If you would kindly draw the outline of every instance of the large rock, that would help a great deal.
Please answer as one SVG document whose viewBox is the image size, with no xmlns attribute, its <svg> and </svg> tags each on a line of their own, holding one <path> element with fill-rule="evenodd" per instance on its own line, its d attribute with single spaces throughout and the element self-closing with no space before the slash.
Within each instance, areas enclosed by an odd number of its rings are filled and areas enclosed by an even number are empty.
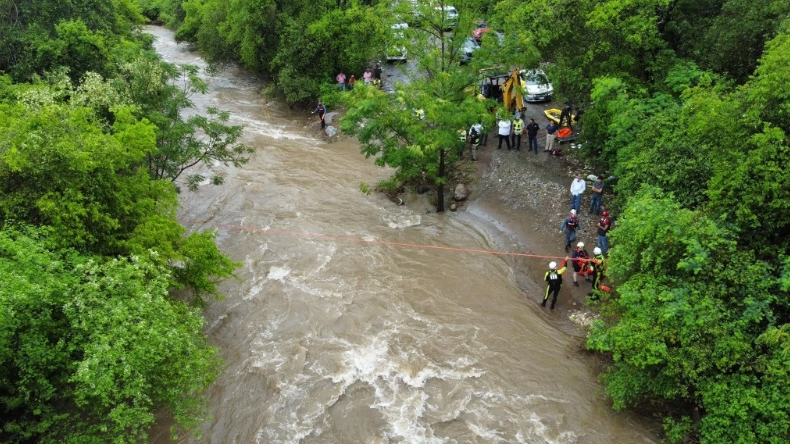
<svg viewBox="0 0 790 444">
<path fill-rule="evenodd" d="M 466 199 L 467 199 L 469 193 L 465 185 L 461 183 L 460 183 L 455 187 L 453 199 L 457 201 L 462 201 Z"/>
<path fill-rule="evenodd" d="M 336 127 L 329 125 L 330 126 L 326 126 L 325 130 L 326 134 L 328 137 L 332 137 L 336 135 L 338 131 Z"/>
</svg>

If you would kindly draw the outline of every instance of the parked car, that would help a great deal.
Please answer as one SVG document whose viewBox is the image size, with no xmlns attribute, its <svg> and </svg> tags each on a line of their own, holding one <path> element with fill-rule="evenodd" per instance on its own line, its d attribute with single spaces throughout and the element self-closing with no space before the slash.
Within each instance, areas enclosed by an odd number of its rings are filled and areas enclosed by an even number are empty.
<svg viewBox="0 0 790 444">
<path fill-rule="evenodd" d="M 407 50 L 405 45 L 407 37 L 404 30 L 408 29 L 408 23 L 396 23 L 391 26 L 393 31 L 392 36 L 392 42 L 387 46 L 386 55 L 386 59 L 388 62 L 407 61 Z"/>
<path fill-rule="evenodd" d="M 479 42 L 481 41 L 483 34 L 492 30 L 486 22 L 482 20 L 478 20 L 476 23 L 476 28 L 472 31 L 472 35 L 475 40 Z"/>
<path fill-rule="evenodd" d="M 472 37 L 467 37 L 461 47 L 461 53 L 460 64 L 466 64 L 470 62 L 472 58 L 473 52 L 480 48 L 480 44 L 477 40 Z"/>
<path fill-rule="evenodd" d="M 443 23 L 445 31 L 446 30 L 453 28 L 457 25 L 458 19 L 458 13 L 457 9 L 453 6 L 436 6 L 434 10 L 442 12 L 441 21 Z"/>
<path fill-rule="evenodd" d="M 521 74 L 525 93 L 523 97 L 525 102 L 529 102 L 550 101 L 553 94 L 553 86 L 544 72 L 539 69 L 533 69 L 535 70 L 523 71 Z"/>
</svg>

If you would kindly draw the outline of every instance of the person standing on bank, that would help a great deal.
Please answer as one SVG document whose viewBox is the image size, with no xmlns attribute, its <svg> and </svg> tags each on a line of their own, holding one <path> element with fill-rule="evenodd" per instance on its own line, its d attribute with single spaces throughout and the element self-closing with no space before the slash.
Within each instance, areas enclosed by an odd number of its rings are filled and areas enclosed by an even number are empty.
<svg viewBox="0 0 790 444">
<path fill-rule="evenodd" d="M 546 291 L 541 305 L 545 307 L 550 294 L 553 295 L 550 309 L 554 309 L 556 304 L 557 299 L 562 283 L 562 275 L 567 269 L 566 265 L 568 258 L 566 257 L 563 263 L 563 268 L 557 270 L 557 263 L 553 262 L 549 263 L 549 269 L 545 274 L 544 279 L 547 283 Z"/>
<path fill-rule="evenodd" d="M 506 143 L 508 151 L 511 149 L 510 141 L 511 131 L 512 126 L 510 120 L 506 119 L 500 119 L 498 122 L 498 131 L 499 141 L 497 149 L 501 149 L 503 139 Z"/>
<path fill-rule="evenodd" d="M 470 128 L 469 135 L 469 142 L 471 151 L 472 161 L 477 161 L 477 150 L 480 144 L 481 136 L 480 137 L 481 127 L 479 129 L 477 123 Z"/>
<path fill-rule="evenodd" d="M 544 148 L 544 152 L 551 152 L 553 149 L 553 145 L 556 138 L 556 133 L 559 127 L 554 121 L 550 121 L 546 127 L 546 134 L 547 132 L 546 140 L 546 144 Z"/>
<path fill-rule="evenodd" d="M 604 186 L 603 178 L 598 177 L 592 186 L 592 197 L 591 201 L 589 214 L 593 214 L 600 215 L 602 200 L 602 194 Z"/>
<path fill-rule="evenodd" d="M 570 192 L 572 196 L 571 206 L 577 213 L 580 209 L 582 195 L 586 189 L 586 182 L 581 178 L 581 174 L 577 173 L 570 187 Z"/>
<path fill-rule="evenodd" d="M 463 154 L 466 147 L 468 138 L 467 137 L 467 132 L 464 127 L 460 127 L 457 132 L 459 145 L 458 154 L 459 159 L 463 159 Z"/>
<path fill-rule="evenodd" d="M 341 70 L 338 75 L 336 77 L 337 82 L 338 82 L 340 92 L 341 91 L 345 91 L 346 87 L 346 77 L 345 75 Z"/>
<path fill-rule="evenodd" d="M 512 123 L 513 130 L 512 137 L 512 146 L 518 151 L 520 151 L 521 137 L 524 131 L 524 122 L 520 115 L 519 111 L 516 111 L 515 117 Z"/>
<path fill-rule="evenodd" d="M 535 123 L 534 119 L 530 119 L 529 123 L 526 127 L 526 131 L 528 136 L 529 151 L 534 150 L 535 154 L 538 154 L 538 150 L 537 135 L 539 130 L 539 126 Z"/>
<path fill-rule="evenodd" d="M 599 289 L 600 282 L 603 277 L 605 270 L 605 266 L 604 262 L 605 260 L 599 247 L 595 247 L 593 251 L 594 256 L 590 263 L 592 270 L 592 288 L 588 295 L 589 296 L 595 296 L 595 290 Z"/>
<path fill-rule="evenodd" d="M 319 100 L 317 106 L 313 111 L 311 114 L 316 114 L 317 112 L 320 119 L 321 125 L 321 129 L 325 129 L 325 120 L 326 108 L 323 104 L 321 100 Z"/>
<path fill-rule="evenodd" d="M 369 68 L 365 70 L 363 74 L 363 78 L 364 84 L 368 85 L 369 84 L 371 83 L 373 77 L 373 73 L 371 72 L 370 68 Z"/>
<path fill-rule="evenodd" d="M 578 287 L 579 285 L 577 279 L 578 274 L 583 271 L 582 275 L 587 277 L 588 273 L 587 273 L 589 265 L 587 260 L 589 259 L 589 255 L 587 251 L 584 247 L 584 242 L 579 242 L 573 252 L 571 258 L 574 271 L 573 278 L 574 286 Z M 591 279 L 586 278 L 587 282 Z"/>
<path fill-rule="evenodd" d="M 577 238 L 576 230 L 579 228 L 579 222 L 578 218 L 576 214 L 576 210 L 571 209 L 568 215 L 564 220 L 561 226 L 560 233 L 565 235 L 566 241 L 565 248 L 565 252 L 568 253 L 571 247 L 572 242 L 575 242 Z"/>
<path fill-rule="evenodd" d="M 353 90 L 356 80 L 355 75 L 352 74 L 349 79 L 348 84 L 348 88 L 349 90 Z"/>
<path fill-rule="evenodd" d="M 598 246 L 602 251 L 604 255 L 608 254 L 609 247 L 607 234 L 611 226 L 611 222 L 608 211 L 603 211 L 601 219 L 599 220 L 597 233 L 598 235 Z"/>
</svg>

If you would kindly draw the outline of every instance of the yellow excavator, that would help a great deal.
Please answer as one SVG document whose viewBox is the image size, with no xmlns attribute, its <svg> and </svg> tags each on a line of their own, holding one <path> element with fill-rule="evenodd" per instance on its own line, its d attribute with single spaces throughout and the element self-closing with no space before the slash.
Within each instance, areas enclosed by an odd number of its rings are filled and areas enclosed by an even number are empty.
<svg viewBox="0 0 790 444">
<path fill-rule="evenodd" d="M 517 109 L 520 113 L 525 109 L 521 92 L 524 86 L 522 80 L 520 72 L 518 69 L 514 69 L 503 85 L 501 86 L 503 103 L 510 113 L 514 113 Z"/>
<path fill-rule="evenodd" d="M 524 107 L 522 93 L 524 86 L 520 69 L 513 69 L 512 74 L 502 74 L 486 75 L 481 83 L 481 96 L 497 100 L 501 100 L 503 104 L 509 112 L 513 113 L 517 110 L 523 113 Z"/>
</svg>

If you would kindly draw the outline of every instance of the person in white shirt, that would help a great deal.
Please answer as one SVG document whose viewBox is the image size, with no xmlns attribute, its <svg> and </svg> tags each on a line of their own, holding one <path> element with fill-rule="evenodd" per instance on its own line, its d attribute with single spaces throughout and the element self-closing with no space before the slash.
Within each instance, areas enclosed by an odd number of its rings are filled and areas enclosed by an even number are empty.
<svg viewBox="0 0 790 444">
<path fill-rule="evenodd" d="M 572 196 L 571 208 L 578 212 L 580 208 L 582 194 L 583 194 L 586 188 L 586 182 L 581 178 L 581 174 L 577 173 L 570 187 L 570 191 Z"/>
<path fill-rule="evenodd" d="M 512 125 L 510 120 L 506 119 L 500 119 L 498 123 L 498 131 L 499 141 L 497 149 L 501 149 L 503 139 L 506 143 L 507 149 L 510 150 L 511 148 L 510 140 L 511 130 Z"/>
</svg>

